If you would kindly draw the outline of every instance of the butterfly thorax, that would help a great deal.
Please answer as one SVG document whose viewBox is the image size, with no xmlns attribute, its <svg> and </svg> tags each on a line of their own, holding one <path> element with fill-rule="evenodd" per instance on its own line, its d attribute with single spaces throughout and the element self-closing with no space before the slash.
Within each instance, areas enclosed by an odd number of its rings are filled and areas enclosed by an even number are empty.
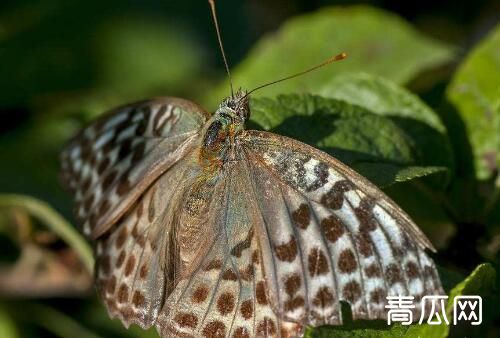
<svg viewBox="0 0 500 338">
<path fill-rule="evenodd" d="M 249 116 L 249 111 L 248 98 L 245 92 L 240 90 L 234 95 L 224 100 L 207 124 L 207 126 L 204 131 L 202 144 L 199 158 L 202 166 L 207 172 L 216 173 L 234 154 L 235 139 L 244 129 L 247 120 Z"/>
</svg>

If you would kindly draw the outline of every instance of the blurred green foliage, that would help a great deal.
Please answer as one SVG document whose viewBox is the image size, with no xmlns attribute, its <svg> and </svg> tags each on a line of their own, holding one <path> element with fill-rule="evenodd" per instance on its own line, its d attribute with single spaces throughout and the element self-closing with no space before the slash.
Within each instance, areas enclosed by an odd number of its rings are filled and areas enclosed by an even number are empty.
<svg viewBox="0 0 500 338">
<path fill-rule="evenodd" d="M 439 250 L 434 257 L 448 295 L 480 294 L 484 301 L 484 323 L 476 327 L 387 326 L 383 321 L 347 321 L 342 327 L 325 327 L 308 330 L 307 337 L 493 337 L 500 336 L 496 271 L 500 266 L 500 152 L 500 26 L 495 27 L 500 7 L 496 1 L 480 0 L 459 5 L 452 1 L 437 2 L 426 7 L 387 1 L 369 1 L 374 6 L 332 6 L 342 2 L 325 0 L 218 1 L 223 37 L 237 86 L 248 89 L 304 69 L 336 53 L 347 51 L 349 58 L 314 73 L 256 92 L 251 102 L 252 113 L 249 128 L 269 130 L 307 142 L 337 157 L 384 189 L 419 224 Z M 0 114 L 0 241 L 3 251 L 16 251 L 1 258 L 0 272 L 7 271 L 3 258 L 26 258 L 35 246 L 39 261 L 62 273 L 65 283 L 73 283 L 72 272 L 90 280 L 91 259 L 87 242 L 74 231 L 70 197 L 58 185 L 58 154 L 65 141 L 96 116 L 117 105 L 152 96 L 175 95 L 201 102 L 211 111 L 229 91 L 207 5 L 203 2 L 96 0 L 25 0 L 0 3 Z M 4 274 L 0 275 L 0 336 L 8 338 L 27 337 L 158 337 L 154 329 L 145 332 L 135 326 L 127 331 L 117 320 L 111 321 L 92 290 L 71 294 L 55 287 L 50 295 L 17 294 L 1 288 Z M 47 276 L 35 269 L 43 281 Z"/>
<path fill-rule="evenodd" d="M 470 138 L 475 160 L 476 169 L 478 177 L 482 179 L 490 178 L 497 173 L 500 166 L 500 155 L 498 151 L 500 144 L 500 77 L 491 74 L 500 74 L 500 26 L 497 26 L 474 50 L 461 65 L 454 76 L 447 93 L 450 100 L 456 107 L 464 121 Z"/>
<path fill-rule="evenodd" d="M 348 58 L 344 61 L 310 74 L 255 93 L 255 96 L 263 95 L 267 96 L 285 92 L 299 92 L 316 93 L 337 74 L 363 71 L 383 76 L 397 83 L 404 84 L 421 71 L 441 65 L 453 58 L 453 49 L 449 46 L 420 34 L 406 22 L 395 15 L 369 7 L 334 7 L 289 20 L 277 31 L 260 40 L 250 51 L 247 58 L 233 71 L 235 83 L 248 89 L 274 79 L 269 76 L 282 77 L 307 68 L 314 62 L 318 62 L 341 52 L 348 52 Z M 219 97 L 228 90 L 223 86 L 210 97 Z"/>
</svg>

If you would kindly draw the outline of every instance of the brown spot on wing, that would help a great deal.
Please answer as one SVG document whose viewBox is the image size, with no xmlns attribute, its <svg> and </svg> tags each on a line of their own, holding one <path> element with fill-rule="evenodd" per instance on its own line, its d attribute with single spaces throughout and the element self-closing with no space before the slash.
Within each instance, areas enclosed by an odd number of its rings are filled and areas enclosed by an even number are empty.
<svg viewBox="0 0 500 338">
<path fill-rule="evenodd" d="M 119 303 L 123 303 L 128 300 L 128 293 L 129 291 L 128 286 L 123 283 L 122 283 L 119 288 L 118 293 L 118 298 L 117 298 Z"/>
<path fill-rule="evenodd" d="M 306 189 L 306 191 L 313 191 L 318 189 L 324 186 L 328 181 L 328 175 L 329 177 L 328 169 L 328 165 L 322 162 L 319 162 L 314 168 L 314 173 L 316 178 Z"/>
<path fill-rule="evenodd" d="M 369 257 L 373 255 L 373 251 L 372 246 L 370 240 L 370 235 L 366 232 L 361 232 L 356 235 L 355 238 L 359 252 L 365 257 Z"/>
<path fill-rule="evenodd" d="M 241 257 L 243 251 L 246 249 L 250 248 L 253 236 L 253 227 L 248 233 L 248 234 L 245 240 L 235 245 L 231 250 L 231 254 L 236 257 Z"/>
<path fill-rule="evenodd" d="M 376 264 L 378 263 L 372 263 L 372 264 L 366 267 L 365 268 L 364 270 L 367 277 L 371 278 L 375 277 L 379 277 L 381 276 L 381 272 L 380 267 Z"/>
<path fill-rule="evenodd" d="M 403 282 L 403 281 L 400 268 L 395 264 L 393 263 L 387 266 L 385 270 L 385 276 L 389 284 L 392 285 L 399 282 Z"/>
<path fill-rule="evenodd" d="M 226 334 L 226 328 L 224 323 L 220 321 L 216 320 L 214 320 L 206 325 L 203 330 L 202 332 L 204 337 L 207 338 L 225 338 Z"/>
<path fill-rule="evenodd" d="M 412 261 L 410 261 L 406 264 L 405 269 L 406 273 L 409 279 L 414 279 L 419 277 L 420 275 L 418 267 L 416 263 Z"/>
<path fill-rule="evenodd" d="M 125 276 L 129 276 L 132 272 L 134 270 L 135 264 L 135 259 L 134 255 L 131 254 L 129 257 L 125 266 L 125 268 L 124 272 Z"/>
<path fill-rule="evenodd" d="M 298 251 L 296 241 L 294 237 L 292 236 L 289 242 L 285 243 L 281 245 L 277 245 L 275 248 L 276 256 L 282 261 L 290 262 L 294 261 L 297 255 Z"/>
<path fill-rule="evenodd" d="M 234 308 L 235 304 L 235 300 L 233 295 L 232 294 L 228 292 L 223 292 L 219 297 L 217 301 L 217 308 L 220 314 L 224 316 L 232 312 Z"/>
<path fill-rule="evenodd" d="M 147 275 L 148 271 L 148 267 L 147 263 L 144 263 L 141 267 L 139 273 L 140 278 L 144 279 Z"/>
<path fill-rule="evenodd" d="M 286 293 L 290 296 L 293 296 L 299 289 L 301 285 L 301 279 L 300 275 L 295 273 L 286 277 L 284 284 Z"/>
<path fill-rule="evenodd" d="M 333 304 L 334 300 L 334 296 L 330 288 L 323 286 L 317 292 L 313 300 L 313 304 L 314 306 L 324 308 Z"/>
<path fill-rule="evenodd" d="M 297 210 L 295 210 L 292 214 L 292 218 L 296 226 L 302 229 L 306 229 L 309 225 L 311 217 L 310 213 L 310 209 L 308 205 L 304 203 L 302 203 Z"/>
<path fill-rule="evenodd" d="M 239 270 L 240 278 L 245 281 L 250 281 L 253 279 L 254 273 L 254 268 L 250 263 L 245 269 L 241 269 Z"/>
<path fill-rule="evenodd" d="M 253 304 L 252 300 L 249 299 L 242 302 L 240 309 L 241 314 L 243 318 L 247 320 L 253 317 Z"/>
<path fill-rule="evenodd" d="M 133 295 L 132 302 L 133 303 L 135 307 L 139 308 L 143 306 L 145 303 L 145 297 L 139 291 L 135 291 Z"/>
<path fill-rule="evenodd" d="M 334 210 L 337 210 L 341 208 L 343 203 L 344 197 L 344 193 L 353 189 L 354 185 L 350 181 L 346 180 L 340 180 L 335 182 L 332 188 L 326 193 L 322 197 L 320 201 L 322 204 Z"/>
<path fill-rule="evenodd" d="M 193 302 L 197 303 L 201 303 L 205 301 L 208 295 L 208 288 L 204 285 L 199 285 L 195 290 L 192 295 L 192 298 Z"/>
<path fill-rule="evenodd" d="M 340 253 L 338 260 L 338 267 L 341 272 L 346 273 L 351 273 L 355 271 L 357 267 L 357 264 L 355 256 L 352 250 L 348 249 L 346 249 Z"/>
<path fill-rule="evenodd" d="M 127 238 L 128 232 L 126 227 L 123 227 L 120 231 L 116 240 L 115 244 L 117 249 L 120 249 L 124 244 Z"/>
<path fill-rule="evenodd" d="M 256 288 L 255 290 L 257 302 L 262 305 L 264 305 L 268 304 L 268 301 L 266 291 L 266 286 L 264 281 L 259 281 L 256 286 Z"/>
<path fill-rule="evenodd" d="M 370 294 L 370 301 L 373 303 L 379 304 L 383 303 L 385 298 L 386 294 L 385 290 L 381 288 L 375 288 Z"/>
<path fill-rule="evenodd" d="M 259 251 L 255 250 L 252 254 L 252 263 L 256 265 L 258 265 L 260 262 L 260 255 Z"/>
<path fill-rule="evenodd" d="M 354 208 L 354 212 L 360 223 L 360 232 L 367 232 L 374 231 L 377 227 L 378 223 L 373 213 L 373 209 L 375 202 L 371 199 L 367 197 L 362 199 L 358 207 Z"/>
<path fill-rule="evenodd" d="M 340 219 L 334 213 L 328 217 L 323 219 L 320 224 L 324 234 L 327 239 L 332 243 L 334 243 L 344 234 L 345 230 L 343 225 Z"/>
<path fill-rule="evenodd" d="M 343 290 L 343 298 L 348 301 L 352 304 L 356 302 L 361 296 L 361 288 L 358 282 L 354 280 L 352 280 L 344 285 Z"/>
<path fill-rule="evenodd" d="M 235 281 L 239 278 L 238 277 L 235 272 L 231 269 L 227 269 L 222 275 L 222 279 L 225 280 Z"/>
<path fill-rule="evenodd" d="M 284 310 L 287 312 L 291 312 L 297 309 L 298 308 L 303 307 L 305 304 L 304 298 L 300 296 L 297 296 L 286 301 L 284 305 Z"/>
<path fill-rule="evenodd" d="M 321 249 L 317 248 L 313 248 L 310 252 L 308 258 L 309 273 L 312 277 L 325 274 L 329 272 L 328 262 L 326 257 Z"/>
<path fill-rule="evenodd" d="M 135 312 L 134 311 L 131 306 L 125 306 L 120 309 L 120 311 L 123 317 L 126 321 L 130 321 Z"/>
<path fill-rule="evenodd" d="M 216 259 L 211 261 L 205 266 L 204 271 L 217 270 L 221 268 L 222 266 L 222 262 L 220 260 Z"/>
<path fill-rule="evenodd" d="M 196 327 L 198 323 L 198 319 L 197 316 L 191 313 L 186 313 L 182 312 L 175 315 L 174 321 L 181 327 L 197 328 Z"/>
<path fill-rule="evenodd" d="M 247 328 L 243 327 L 239 327 L 234 331 L 233 338 L 250 338 L 250 335 Z"/>
</svg>

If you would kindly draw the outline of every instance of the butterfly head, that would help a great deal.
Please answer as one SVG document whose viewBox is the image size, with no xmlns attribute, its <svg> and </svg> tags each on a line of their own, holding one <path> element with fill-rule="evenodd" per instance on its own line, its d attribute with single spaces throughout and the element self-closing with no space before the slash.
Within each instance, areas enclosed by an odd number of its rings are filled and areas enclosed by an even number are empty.
<svg viewBox="0 0 500 338">
<path fill-rule="evenodd" d="M 249 116 L 249 98 L 246 91 L 240 89 L 233 95 L 229 97 L 222 101 L 216 113 L 223 114 L 227 114 L 233 117 L 235 121 L 244 123 L 248 120 Z"/>
<path fill-rule="evenodd" d="M 240 90 L 233 95 L 223 100 L 219 107 L 208 123 L 204 133 L 202 152 L 202 157 L 211 163 L 217 159 L 222 160 L 226 158 L 227 152 L 235 141 L 235 137 L 243 131 L 245 124 L 249 117 L 249 101 L 246 91 Z"/>
</svg>

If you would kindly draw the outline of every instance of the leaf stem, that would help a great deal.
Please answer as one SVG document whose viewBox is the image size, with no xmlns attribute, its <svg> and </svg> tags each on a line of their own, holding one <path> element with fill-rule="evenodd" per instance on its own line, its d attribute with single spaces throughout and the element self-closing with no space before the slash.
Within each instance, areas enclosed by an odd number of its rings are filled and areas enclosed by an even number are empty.
<svg viewBox="0 0 500 338">
<path fill-rule="evenodd" d="M 0 197 L 0 208 L 22 208 L 46 225 L 51 230 L 67 243 L 78 255 L 89 272 L 92 274 L 94 262 L 93 258 L 92 249 L 82 236 L 78 233 L 72 225 L 58 213 L 47 203 L 38 199 L 26 195 L 10 194 L 2 194 Z"/>
</svg>

